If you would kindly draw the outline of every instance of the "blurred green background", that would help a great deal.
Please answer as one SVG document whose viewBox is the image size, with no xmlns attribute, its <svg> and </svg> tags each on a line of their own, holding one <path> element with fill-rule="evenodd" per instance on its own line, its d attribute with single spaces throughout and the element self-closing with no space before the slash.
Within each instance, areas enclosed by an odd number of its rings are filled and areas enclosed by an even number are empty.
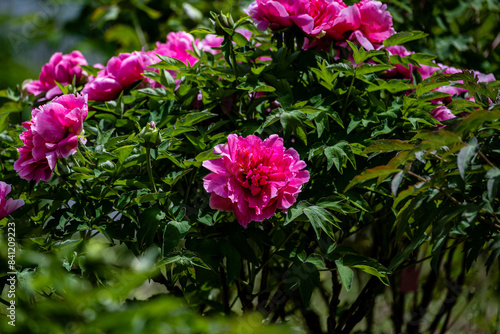
<svg viewBox="0 0 500 334">
<path fill-rule="evenodd" d="M 1 0 L 0 5 L 0 49 L 0 74 L 3 79 L 0 83 L 0 89 L 14 87 L 25 79 L 38 77 L 41 68 L 55 51 L 66 53 L 79 49 L 90 64 L 104 63 L 116 53 L 150 48 L 157 41 L 165 41 L 166 34 L 171 31 L 190 30 L 198 26 L 209 26 L 209 11 L 231 12 L 235 18 L 243 14 L 240 8 L 246 8 L 251 1 L 226 0 L 206 1 L 192 0 L 180 1 L 150 0 L 103 0 L 99 1 L 83 0 L 70 1 L 66 0 Z M 384 0 L 392 14 L 396 31 L 419 30 L 426 31 L 430 35 L 421 42 L 408 45 L 413 50 L 437 55 L 440 63 L 466 69 L 478 70 L 485 73 L 493 73 L 500 78 L 500 2 L 496 0 L 442 0 L 438 1 L 424 0 Z M 358 2 L 346 0 L 346 5 Z"/>
</svg>

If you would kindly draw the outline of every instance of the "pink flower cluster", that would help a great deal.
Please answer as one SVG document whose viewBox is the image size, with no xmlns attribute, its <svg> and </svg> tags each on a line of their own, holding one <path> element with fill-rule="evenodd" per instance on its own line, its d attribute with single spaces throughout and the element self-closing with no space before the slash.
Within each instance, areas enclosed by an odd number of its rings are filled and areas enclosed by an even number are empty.
<svg viewBox="0 0 500 334">
<path fill-rule="evenodd" d="M 157 54 L 177 59 L 183 62 L 187 65 L 193 65 L 199 60 L 187 51 L 193 51 L 193 43 L 196 47 L 201 48 L 201 42 L 190 34 L 181 30 L 180 32 L 170 32 L 167 37 L 166 43 L 156 42 L 156 49 L 148 52 L 147 54 L 153 59 L 155 63 L 161 60 L 156 56 Z"/>
<path fill-rule="evenodd" d="M 211 194 L 210 201 L 211 208 L 234 213 L 237 220 L 242 226 L 246 226 L 252 221 L 262 221 L 272 216 L 278 208 L 285 212 L 295 202 L 303 184 L 307 182 L 310 176 L 308 170 L 301 170 L 307 166 L 293 148 L 285 149 L 283 145 L 283 139 L 276 135 L 272 135 L 263 141 L 258 137 L 251 135 L 245 138 L 232 134 L 228 136 L 228 144 L 217 145 L 214 149 L 214 153 L 219 154 L 222 158 L 203 161 L 203 166 L 213 172 L 204 177 L 204 188 Z"/>
<path fill-rule="evenodd" d="M 21 178 L 28 180 L 45 181 L 49 180 L 55 168 L 58 159 L 66 158 L 75 153 L 78 145 L 78 137 L 83 131 L 83 123 L 88 113 L 87 100 L 87 96 L 77 96 L 69 94 L 55 98 L 50 102 L 37 108 L 32 110 L 32 118 L 29 122 L 24 122 L 23 125 L 27 130 L 22 133 L 20 137 L 24 144 L 22 147 L 18 148 L 19 156 L 18 160 L 14 164 L 14 168 Z"/>
<path fill-rule="evenodd" d="M 374 49 L 373 43 L 380 43 L 396 32 L 392 27 L 392 16 L 387 10 L 387 6 L 376 0 L 362 0 L 352 6 L 348 6 L 341 0 L 257 0 L 246 9 L 247 14 L 251 15 L 260 30 L 265 30 L 269 28 L 274 31 L 285 29 L 294 25 L 298 27 L 309 37 L 324 38 L 340 42 L 348 40 L 356 40 L 367 49 Z"/>
<path fill-rule="evenodd" d="M 64 55 L 59 52 L 55 53 L 50 59 L 49 63 L 45 64 L 42 68 L 39 78 L 39 80 L 35 80 L 27 84 L 25 87 L 28 93 L 36 95 L 45 93 L 45 99 L 49 100 L 56 96 L 61 95 L 62 93 L 56 82 L 60 83 L 62 85 L 68 85 L 73 83 L 73 81 L 77 84 L 86 78 L 86 74 L 79 65 L 87 65 L 87 62 L 83 55 L 78 51 L 74 51 L 69 54 Z"/>
<path fill-rule="evenodd" d="M 77 84 L 87 82 L 83 87 L 82 94 L 87 95 L 89 100 L 98 101 L 108 101 L 117 98 L 122 91 L 136 81 L 144 79 L 143 86 L 157 87 L 161 86 L 154 81 L 143 76 L 144 71 L 155 71 L 157 70 L 148 66 L 160 62 L 157 54 L 177 59 L 188 65 L 193 65 L 199 60 L 187 51 L 193 50 L 193 45 L 205 51 L 216 53 L 211 47 L 219 47 L 223 40 L 213 35 L 209 35 L 202 41 L 194 38 L 190 33 L 182 32 L 172 32 L 167 35 L 166 43 L 156 42 L 156 49 L 147 52 L 141 51 L 135 51 L 131 53 L 123 53 L 111 58 L 106 65 L 94 65 L 101 69 L 95 77 L 89 77 L 79 65 L 87 65 L 86 60 L 78 50 L 64 56 L 59 52 L 54 54 L 47 64 L 43 66 L 39 79 L 26 84 L 25 88 L 28 93 L 36 95 L 46 92 L 45 100 L 50 100 L 54 97 L 63 94 L 55 82 L 65 85 L 71 84 L 74 80 Z M 174 77 L 176 74 L 171 72 Z"/>
<path fill-rule="evenodd" d="M 107 101 L 115 99 L 119 95 L 121 91 L 129 86 L 136 81 L 143 79 L 142 73 L 153 63 L 153 59 L 143 52 L 136 52 L 130 53 L 123 53 L 116 57 L 112 57 L 108 62 L 105 68 L 100 71 L 96 77 L 91 79 L 83 88 L 82 93 L 88 95 L 88 99 L 98 101 Z"/>
<path fill-rule="evenodd" d="M 418 71 L 422 79 L 426 79 L 435 74 L 435 73 L 454 74 L 461 73 L 461 70 L 453 67 L 437 63 L 437 67 L 433 67 L 424 65 L 417 67 L 413 65 L 409 65 L 408 68 L 398 64 L 394 66 L 395 68 L 390 70 L 385 73 L 385 77 L 400 77 L 406 79 L 413 80 L 413 71 Z M 432 101 L 430 102 L 439 105 L 431 111 L 431 115 L 438 121 L 444 121 L 457 117 L 445 106 L 452 101 L 452 97 L 464 94 L 468 90 L 450 85 L 449 85 L 436 88 L 435 90 L 441 92 L 450 94 L 451 96 L 437 99 L 430 100 Z M 408 56 L 414 53 L 401 46 L 391 46 L 386 48 L 390 55 L 398 55 L 402 57 Z M 474 75 L 478 81 L 484 83 L 494 81 L 496 80 L 493 74 L 489 74 L 487 75 L 477 71 L 473 71 Z M 465 96 L 468 100 L 473 100 L 474 96 Z M 441 129 L 444 125 L 437 126 Z M 461 81 L 457 81 L 457 83 L 462 83 Z"/>
<path fill-rule="evenodd" d="M 26 203 L 21 199 L 14 200 L 9 198 L 9 199 L 6 198 L 7 196 L 11 191 L 11 186 L 2 181 L 0 181 L 0 220 L 4 218 L 14 211 Z"/>
</svg>

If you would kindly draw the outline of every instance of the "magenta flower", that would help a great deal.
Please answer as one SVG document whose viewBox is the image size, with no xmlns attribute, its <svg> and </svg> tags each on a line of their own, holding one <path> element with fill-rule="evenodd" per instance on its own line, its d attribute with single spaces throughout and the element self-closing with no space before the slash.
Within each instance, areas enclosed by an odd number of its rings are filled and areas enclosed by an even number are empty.
<svg viewBox="0 0 500 334">
<path fill-rule="evenodd" d="M 36 95 L 46 92 L 45 98 L 49 100 L 58 95 L 63 94 L 55 82 L 65 85 L 72 84 L 73 80 L 77 83 L 84 79 L 85 73 L 79 65 L 87 65 L 87 62 L 83 55 L 78 51 L 74 51 L 69 54 L 64 55 L 59 52 L 55 53 L 50 59 L 49 63 L 45 64 L 42 68 L 39 78 L 39 80 L 35 80 L 27 84 L 25 87 L 28 93 Z"/>
<path fill-rule="evenodd" d="M 441 122 L 441 121 L 445 121 L 457 117 L 452 113 L 450 109 L 443 105 L 442 105 L 435 108 L 431 111 L 431 115 L 437 120 Z M 442 128 L 446 126 L 444 125 L 438 125 L 438 128 Z"/>
<path fill-rule="evenodd" d="M 360 29 L 371 42 L 380 43 L 395 33 L 394 29 L 392 27 L 392 17 L 389 11 L 387 11 L 387 5 L 383 4 L 379 1 L 373 0 L 362 0 L 362 1 L 354 5 L 359 9 L 361 21 Z"/>
<path fill-rule="evenodd" d="M 304 183 L 308 181 L 310 176 L 308 171 L 302 169 L 306 167 L 305 162 L 301 160 L 298 154 L 293 148 L 285 149 L 283 145 L 283 139 L 276 135 L 272 135 L 263 141 L 258 136 L 250 135 L 245 138 L 232 134 L 228 136 L 228 144 L 217 145 L 214 149 L 214 153 L 220 154 L 221 158 L 202 162 L 203 166 L 213 172 L 204 177 L 204 188 L 211 194 L 210 201 L 210 208 L 234 213 L 237 220 L 242 226 L 247 226 L 250 221 L 261 221 L 272 216 L 278 208 L 285 212 L 294 202 Z"/>
<path fill-rule="evenodd" d="M 340 17 L 341 12 L 347 7 L 342 0 L 310 0 L 310 6 L 309 15 L 313 18 L 314 22 L 314 26 L 309 35 L 313 37 L 320 36 L 324 35 L 327 31 L 331 29 L 334 25 L 340 21 L 336 19 Z"/>
<path fill-rule="evenodd" d="M 311 33 L 314 27 L 314 20 L 309 13 L 310 9 L 310 0 L 256 0 L 247 8 L 246 13 L 251 16 L 256 21 L 258 30 L 266 31 L 268 27 L 272 30 L 279 30 L 293 25 L 294 23 L 296 25 L 307 34 Z"/>
<path fill-rule="evenodd" d="M 34 145 L 33 144 L 33 134 L 31 130 L 32 121 L 24 122 L 23 125 L 27 130 L 22 133 L 20 137 L 24 144 L 24 145 L 16 150 L 19 152 L 19 158 L 14 163 L 14 168 L 20 177 L 26 180 L 35 180 L 38 182 L 41 180 L 48 181 L 52 175 L 52 171 L 46 158 L 40 159 L 35 159 L 33 156 Z"/>
<path fill-rule="evenodd" d="M 11 186 L 2 181 L 0 181 L 0 220 L 4 218 L 14 211 L 26 203 L 21 199 L 14 200 L 10 198 L 11 199 L 7 199 L 6 197 L 11 191 Z"/>
<path fill-rule="evenodd" d="M 224 40 L 224 37 L 218 36 L 214 34 L 207 34 L 203 40 L 199 43 L 199 47 L 204 51 L 209 53 L 216 54 L 220 52 L 220 50 L 214 50 L 214 48 L 220 48 Z M 246 29 L 242 28 L 239 28 L 235 31 L 241 34 L 249 41 L 252 35 L 252 32 Z M 259 44 L 258 42 L 257 47 Z M 232 43 L 235 44 L 235 42 Z"/>
<path fill-rule="evenodd" d="M 361 25 L 361 18 L 360 13 L 358 7 L 354 6 L 348 6 L 341 9 L 338 15 L 333 22 L 332 26 L 328 29 L 326 31 L 327 36 L 332 39 L 338 41 L 345 41 L 349 37 L 351 32 L 357 30 Z"/>
<path fill-rule="evenodd" d="M 193 44 L 199 47 L 201 42 L 190 34 L 183 31 L 178 32 L 171 32 L 167 35 L 167 39 L 166 43 L 157 42 L 157 47 L 154 51 L 149 51 L 148 54 L 151 58 L 155 59 L 155 62 L 159 62 L 160 60 L 156 55 L 158 54 L 169 57 L 177 59 L 187 64 L 193 65 L 199 60 L 188 52 L 188 50 L 193 50 Z"/>
<path fill-rule="evenodd" d="M 47 181 L 55 168 L 58 159 L 66 158 L 75 153 L 78 145 L 78 135 L 83 132 L 83 122 L 87 116 L 88 112 L 87 101 L 87 96 L 76 96 L 68 94 L 56 98 L 51 102 L 44 105 L 32 111 L 32 121 L 23 123 L 27 130 L 22 133 L 20 137 L 24 144 L 18 151 L 20 153 L 19 158 L 14 164 L 14 168 L 22 179 L 39 181 L 42 180 Z"/>
<path fill-rule="evenodd" d="M 144 78 L 142 74 L 145 70 L 151 70 L 147 67 L 155 62 L 152 58 L 145 53 L 136 51 L 132 53 L 122 53 L 116 57 L 112 57 L 108 62 L 105 68 L 98 73 L 97 77 L 91 79 L 83 88 L 82 94 L 87 95 L 89 100 L 100 101 L 107 101 L 115 99 L 122 91 L 133 83 Z"/>
</svg>

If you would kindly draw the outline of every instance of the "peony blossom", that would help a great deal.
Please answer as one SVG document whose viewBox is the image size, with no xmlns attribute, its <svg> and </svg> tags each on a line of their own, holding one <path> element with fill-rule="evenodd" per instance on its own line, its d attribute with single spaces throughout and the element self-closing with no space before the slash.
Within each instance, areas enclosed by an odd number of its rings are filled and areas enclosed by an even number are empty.
<svg viewBox="0 0 500 334">
<path fill-rule="evenodd" d="M 218 48 L 221 47 L 224 40 L 224 37 L 215 35 L 216 34 L 207 34 L 204 39 L 200 42 L 199 46 L 203 51 L 208 52 L 214 54 L 220 53 L 220 50 L 214 50 L 214 48 Z M 239 28 L 235 30 L 235 31 L 242 35 L 249 41 L 252 35 L 252 32 L 246 29 L 242 28 Z M 260 45 L 258 42 L 256 46 Z M 233 44 L 237 44 L 234 41 Z"/>
<path fill-rule="evenodd" d="M 302 185 L 308 181 L 310 176 L 308 171 L 302 169 L 306 167 L 305 162 L 301 160 L 298 154 L 293 148 L 285 149 L 283 145 L 283 139 L 276 135 L 272 135 L 263 141 L 258 136 L 250 135 L 245 138 L 232 134 L 228 136 L 228 144 L 217 145 L 214 149 L 214 153 L 220 154 L 221 158 L 204 161 L 203 166 L 213 172 L 204 177 L 204 188 L 211 194 L 210 201 L 210 208 L 234 213 L 237 220 L 242 226 L 247 226 L 250 221 L 261 221 L 272 216 L 278 208 L 285 212 L 294 203 Z"/>
<path fill-rule="evenodd" d="M 100 101 L 107 101 L 115 99 L 122 91 L 133 83 L 144 78 L 142 74 L 145 70 L 149 70 L 147 67 L 155 62 L 150 56 L 143 52 L 136 51 L 132 53 L 122 53 L 116 57 L 112 57 L 108 62 L 105 68 L 98 73 L 97 77 L 91 79 L 83 88 L 82 94 L 87 95 L 89 100 Z"/>
<path fill-rule="evenodd" d="M 252 17 L 256 21 L 258 29 L 263 31 L 269 28 L 272 30 L 279 30 L 293 25 L 294 23 L 296 25 L 307 34 L 311 33 L 314 27 L 314 19 L 309 15 L 310 7 L 310 0 L 256 0 L 247 8 L 246 13 Z"/>
<path fill-rule="evenodd" d="M 326 30 L 326 35 L 330 38 L 337 41 L 345 41 L 349 36 L 351 32 L 357 30 L 361 25 L 361 16 L 359 10 L 357 6 L 347 6 L 342 8 L 338 15 L 333 22 L 332 26 Z"/>
<path fill-rule="evenodd" d="M 188 52 L 188 50 L 193 50 L 193 44 L 199 47 L 201 42 L 190 34 L 183 31 L 178 32 L 171 32 L 167 35 L 167 39 L 166 43 L 157 42 L 157 48 L 154 50 L 148 52 L 148 55 L 157 62 L 161 60 L 156 56 L 157 54 L 177 59 L 185 63 L 186 64 L 193 65 L 199 60 Z"/>
<path fill-rule="evenodd" d="M 442 105 L 435 108 L 431 111 L 431 115 L 437 120 L 441 122 L 442 121 L 444 121 L 455 118 L 457 117 L 452 113 L 450 109 L 443 105 Z M 438 128 L 442 128 L 446 126 L 445 125 L 438 125 Z"/>
<path fill-rule="evenodd" d="M 0 219 L 3 219 L 15 210 L 25 204 L 25 202 L 21 199 L 14 200 L 12 199 L 6 199 L 7 195 L 11 192 L 11 186 L 2 181 L 0 181 Z"/>
<path fill-rule="evenodd" d="M 313 18 L 314 22 L 314 26 L 309 35 L 313 37 L 319 37 L 325 34 L 327 30 L 331 29 L 334 25 L 336 21 L 343 9 L 347 8 L 347 7 L 342 0 L 311 0 L 310 3 L 309 15 Z"/>
<path fill-rule="evenodd" d="M 24 122 L 23 125 L 27 130 L 22 133 L 20 137 L 24 144 L 24 145 L 16 150 L 19 152 L 19 158 L 14 163 L 14 168 L 21 178 L 28 180 L 35 180 L 38 182 L 41 180 L 48 181 L 52 175 L 52 171 L 46 158 L 36 159 L 33 156 L 34 145 L 33 144 L 33 134 L 31 129 L 32 123 L 31 121 L 27 122 Z"/>
<path fill-rule="evenodd" d="M 39 80 L 35 80 L 27 84 L 25 87 L 28 93 L 38 95 L 45 92 L 46 93 L 45 98 L 49 100 L 56 96 L 61 95 L 62 92 L 55 82 L 57 82 L 63 85 L 68 85 L 74 83 L 72 82 L 78 83 L 85 77 L 85 73 L 79 65 L 87 65 L 87 62 L 83 55 L 78 51 L 74 51 L 69 54 L 64 55 L 59 52 L 55 53 L 50 59 L 49 63 L 45 64 L 42 68 L 39 78 Z"/>
<path fill-rule="evenodd" d="M 359 30 L 372 42 L 381 43 L 386 39 L 395 33 L 394 29 L 392 27 L 392 17 L 389 11 L 387 11 L 387 5 L 383 4 L 379 1 L 373 0 L 363 0 L 355 5 L 359 10 L 361 22 Z"/>
<path fill-rule="evenodd" d="M 78 145 L 78 137 L 83 131 L 83 122 L 87 116 L 88 112 L 87 101 L 87 96 L 76 96 L 68 94 L 56 98 L 51 102 L 41 106 L 32 111 L 32 120 L 22 124 L 27 130 L 22 133 L 20 137 L 24 144 L 22 148 L 18 148 L 19 158 L 14 164 L 14 168 L 22 179 L 39 181 L 41 180 L 48 181 L 56 165 L 58 159 L 66 158 L 75 153 Z"/>
</svg>

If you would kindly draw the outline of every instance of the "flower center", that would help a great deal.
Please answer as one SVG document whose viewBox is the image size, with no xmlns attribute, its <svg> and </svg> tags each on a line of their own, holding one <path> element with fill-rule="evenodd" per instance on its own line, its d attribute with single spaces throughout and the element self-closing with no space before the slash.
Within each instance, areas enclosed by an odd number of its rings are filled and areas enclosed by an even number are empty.
<svg viewBox="0 0 500 334">
<path fill-rule="evenodd" d="M 245 172 L 241 173 L 238 179 L 245 188 L 249 189 L 252 195 L 255 196 L 259 194 L 263 186 L 266 185 L 270 176 L 269 174 L 272 172 L 272 168 L 268 166 L 264 166 L 260 163 L 259 165 L 251 169 L 245 174 Z"/>
</svg>

